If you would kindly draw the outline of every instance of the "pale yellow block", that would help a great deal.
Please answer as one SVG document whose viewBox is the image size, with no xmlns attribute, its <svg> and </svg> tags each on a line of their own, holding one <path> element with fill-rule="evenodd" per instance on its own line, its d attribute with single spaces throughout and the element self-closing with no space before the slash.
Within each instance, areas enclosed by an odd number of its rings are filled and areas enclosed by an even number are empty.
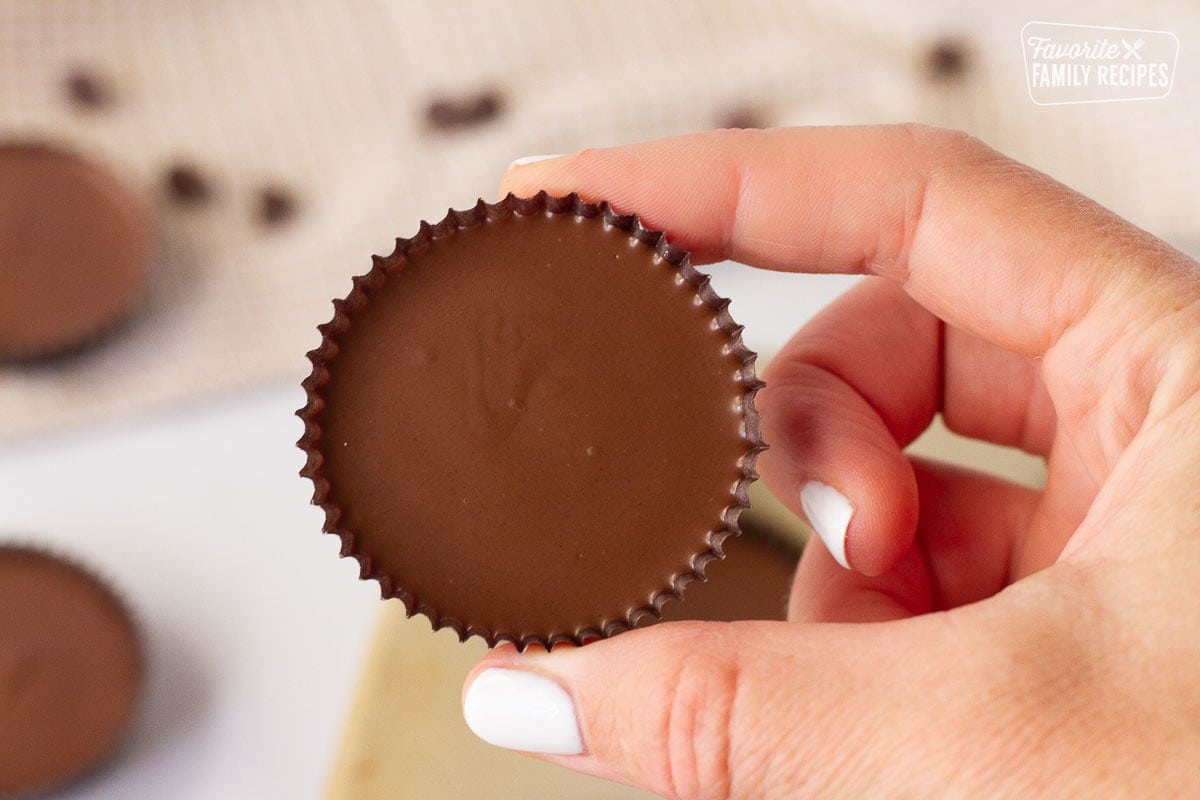
<svg viewBox="0 0 1200 800">
<path fill-rule="evenodd" d="M 402 604 L 393 600 L 382 604 L 380 620 L 326 795 L 327 800 L 425 800 L 481 798 L 492 800 L 563 798 L 575 800 L 634 800 L 652 795 L 585 776 L 481 743 L 467 728 L 460 711 L 461 686 L 466 674 L 487 649 L 478 639 L 462 645 L 451 631 L 444 630 L 433 636 L 426 618 L 405 619 Z"/>
<path fill-rule="evenodd" d="M 1046 476 L 1046 466 L 1044 460 L 1015 448 L 1000 446 L 955 434 L 947 428 L 939 413 L 931 426 L 905 451 L 910 454 L 938 460 L 988 473 L 1031 488 L 1040 489 L 1044 487 Z"/>
</svg>

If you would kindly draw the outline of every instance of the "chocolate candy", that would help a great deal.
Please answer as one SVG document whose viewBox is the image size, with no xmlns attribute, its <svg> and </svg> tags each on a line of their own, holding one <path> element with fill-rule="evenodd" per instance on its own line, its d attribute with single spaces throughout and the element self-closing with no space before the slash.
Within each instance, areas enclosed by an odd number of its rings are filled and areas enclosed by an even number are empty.
<svg viewBox="0 0 1200 800">
<path fill-rule="evenodd" d="M 151 265 L 152 237 L 147 217 L 133 195 L 107 170 L 78 156 L 39 145 L 15 144 L 0 147 L 0 359 L 25 359 L 55 354 L 87 343 L 126 316 L 142 292 Z"/>
<path fill-rule="evenodd" d="M 473 95 L 458 97 L 447 97 L 435 99 L 427 106 L 426 115 L 428 123 L 435 128 L 450 129 L 474 126 L 491 120 L 498 116 L 502 107 L 502 101 L 498 92 L 488 89 Z"/>
<path fill-rule="evenodd" d="M 788 601 L 800 555 L 799 550 L 787 543 L 784 536 L 774 532 L 751 516 L 755 512 L 748 512 L 740 518 L 741 535 L 725 542 L 726 559 L 710 564 L 704 583 L 691 583 L 685 588 L 682 602 L 668 601 L 663 608 L 663 620 L 707 620 L 724 621 L 747 620 L 783 620 L 787 618 Z"/>
<path fill-rule="evenodd" d="M 86 111 L 95 111 L 103 109 L 112 104 L 113 96 L 112 90 L 106 82 L 94 72 L 83 67 L 79 67 L 69 72 L 64 81 L 64 86 L 69 102 L 76 108 Z"/>
<path fill-rule="evenodd" d="M 965 44 L 961 40 L 947 38 L 934 42 L 927 51 L 925 59 L 927 72 L 932 79 L 943 81 L 951 81 L 962 77 L 967 71 L 969 59 Z"/>
<path fill-rule="evenodd" d="M 170 166 L 165 175 L 164 184 L 169 195 L 174 202 L 183 205 L 200 205 L 211 199 L 213 192 L 211 186 L 197 167 L 185 163 L 177 163 Z"/>
<path fill-rule="evenodd" d="M 757 108 L 746 105 L 727 109 L 717 116 L 717 128 L 752 129 L 769 127 L 765 121 L 765 115 Z"/>
<path fill-rule="evenodd" d="M 139 640 L 124 607 L 105 586 L 77 566 L 39 551 L 15 547 L 0 547 L 0 797 L 49 789 L 77 777 L 96 765 L 113 750 L 129 723 L 138 697 L 142 673 Z"/>
<path fill-rule="evenodd" d="M 302 445 L 309 457 L 303 474 L 315 482 L 314 500 L 326 510 L 326 530 L 342 536 L 344 554 L 359 558 L 363 576 L 379 580 L 384 594 L 460 634 L 519 644 L 583 641 L 624 631 L 646 615 L 657 616 L 664 601 L 721 552 L 721 540 L 735 531 L 761 443 L 752 398 L 759 385 L 737 325 L 684 252 L 610 207 L 542 194 L 456 212 L 379 259 L 344 301 L 337 301 L 321 347 L 312 352 Z"/>
<path fill-rule="evenodd" d="M 265 225 L 272 226 L 280 225 L 288 221 L 296 214 L 296 203 L 291 193 L 277 186 L 266 186 L 258 193 L 258 204 L 257 215 L 260 222 Z"/>
</svg>

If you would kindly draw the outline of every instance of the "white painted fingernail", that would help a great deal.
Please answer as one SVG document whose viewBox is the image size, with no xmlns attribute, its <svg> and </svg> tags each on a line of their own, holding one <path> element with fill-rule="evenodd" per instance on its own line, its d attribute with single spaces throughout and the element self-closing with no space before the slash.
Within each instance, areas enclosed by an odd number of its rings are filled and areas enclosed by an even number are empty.
<svg viewBox="0 0 1200 800">
<path fill-rule="evenodd" d="M 846 556 L 846 537 L 850 521 L 853 514 L 853 506 L 843 494 L 833 487 L 818 481 L 810 481 L 803 486 L 800 494 L 801 504 L 809 522 L 836 561 L 843 567 L 849 569 L 849 565 Z"/>
<path fill-rule="evenodd" d="M 522 157 L 510 162 L 509 169 L 525 166 L 542 161 L 557 158 L 564 154 L 552 154 L 548 155 L 538 155 Z"/>
<path fill-rule="evenodd" d="M 468 689 L 463 705 L 464 716 L 470 729 L 484 741 L 500 747 L 534 753 L 569 755 L 583 753 L 583 748 L 573 703 L 568 693 L 555 681 L 535 673 L 511 669 L 491 668 L 479 674 Z"/>
</svg>

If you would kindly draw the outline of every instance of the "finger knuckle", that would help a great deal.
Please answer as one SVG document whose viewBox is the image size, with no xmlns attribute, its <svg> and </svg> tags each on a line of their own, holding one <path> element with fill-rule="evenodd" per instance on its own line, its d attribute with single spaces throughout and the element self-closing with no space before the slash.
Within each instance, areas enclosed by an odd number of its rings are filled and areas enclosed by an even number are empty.
<svg viewBox="0 0 1200 800">
<path fill-rule="evenodd" d="M 720 800 L 731 797 L 734 777 L 731 757 L 733 720 L 739 692 L 740 672 L 736 655 L 693 654 L 684 658 L 670 680 L 667 688 L 668 696 L 660 739 L 663 745 L 661 759 L 668 796 L 686 800 Z"/>
<path fill-rule="evenodd" d="M 902 131 L 908 136 L 915 148 L 931 157 L 935 161 L 968 158 L 985 152 L 989 153 L 994 152 L 975 137 L 961 130 L 937 127 L 916 123 L 906 123 L 900 126 Z"/>
</svg>

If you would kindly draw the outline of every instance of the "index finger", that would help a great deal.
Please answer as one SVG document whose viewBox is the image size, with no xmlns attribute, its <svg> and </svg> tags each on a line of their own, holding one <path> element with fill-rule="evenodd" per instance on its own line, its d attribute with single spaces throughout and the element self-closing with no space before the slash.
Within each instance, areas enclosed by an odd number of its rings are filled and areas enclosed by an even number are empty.
<svg viewBox="0 0 1200 800">
<path fill-rule="evenodd" d="M 509 169 L 501 188 L 523 196 L 544 189 L 555 194 L 579 193 L 587 199 L 607 200 L 622 211 L 636 211 L 648 226 L 668 231 L 673 242 L 691 251 L 697 261 L 734 260 L 775 270 L 877 274 L 898 280 L 917 301 L 950 324 L 1016 352 L 1039 357 L 1093 308 L 1116 309 L 1137 292 L 1129 277 L 1161 271 L 1170 247 L 1044 175 L 1007 158 L 964 134 L 910 125 L 851 128 L 805 128 L 746 131 L 723 130 L 608 149 L 590 150 Z"/>
</svg>

